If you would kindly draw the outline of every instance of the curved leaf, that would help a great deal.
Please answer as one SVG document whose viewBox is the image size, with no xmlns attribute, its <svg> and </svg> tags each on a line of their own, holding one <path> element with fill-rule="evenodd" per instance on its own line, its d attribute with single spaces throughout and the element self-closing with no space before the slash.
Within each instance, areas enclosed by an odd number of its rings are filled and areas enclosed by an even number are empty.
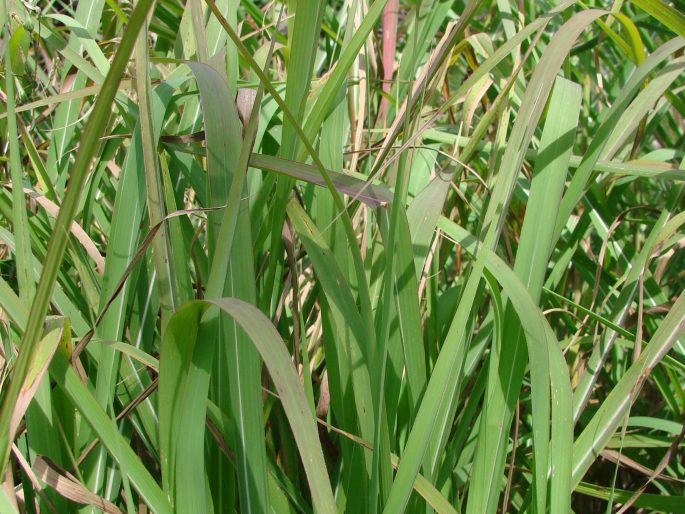
<svg viewBox="0 0 685 514">
<path fill-rule="evenodd" d="M 208 335 L 203 329 L 202 320 L 213 307 L 230 316 L 248 335 L 263 359 L 278 393 L 296 441 L 311 490 L 315 511 L 323 513 L 337 512 L 316 429 L 316 424 L 291 359 L 280 336 L 271 323 L 257 308 L 239 299 L 221 299 L 189 302 L 179 309 L 169 321 L 160 359 L 159 394 L 160 425 L 164 428 L 161 443 L 162 465 L 165 487 L 174 496 L 176 512 L 185 513 L 198 512 L 199 506 L 204 504 L 204 474 L 196 471 L 203 468 L 204 422 L 206 412 L 211 360 L 198 346 L 215 344 L 210 338 L 202 339 Z"/>
</svg>

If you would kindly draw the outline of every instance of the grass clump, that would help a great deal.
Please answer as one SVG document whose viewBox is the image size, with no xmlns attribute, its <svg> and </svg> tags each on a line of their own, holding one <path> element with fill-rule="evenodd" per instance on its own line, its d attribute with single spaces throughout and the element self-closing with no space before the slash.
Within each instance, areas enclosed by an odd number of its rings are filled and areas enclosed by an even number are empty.
<svg viewBox="0 0 685 514">
<path fill-rule="evenodd" d="M 0 190 L 2 397 L 0 412 L 0 512 L 442 512 L 683 512 L 682 460 L 685 303 L 683 264 L 683 88 L 685 13 L 662 0 L 604 3 L 418 0 L 255 2 L 251 0 L 82 0 L 78 2 L 3 1 L 3 186 Z"/>
</svg>

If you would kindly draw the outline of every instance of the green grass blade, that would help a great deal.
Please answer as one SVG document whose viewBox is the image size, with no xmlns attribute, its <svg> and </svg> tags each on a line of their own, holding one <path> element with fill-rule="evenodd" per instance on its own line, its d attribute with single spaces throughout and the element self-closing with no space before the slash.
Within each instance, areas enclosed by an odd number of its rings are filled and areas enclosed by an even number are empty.
<svg viewBox="0 0 685 514">
<path fill-rule="evenodd" d="M 31 270 L 31 229 L 28 222 L 27 205 L 23 189 L 24 180 L 20 156 L 19 137 L 15 108 L 16 104 L 15 95 L 15 79 L 12 66 L 11 44 L 5 44 L 5 82 L 7 109 L 7 125 L 9 149 L 9 169 L 12 182 L 14 186 L 12 190 L 12 221 L 16 242 L 16 260 L 19 295 L 23 302 L 30 303 L 35 295 L 35 284 Z M 10 24 L 8 19 L 3 19 L 5 41 L 10 41 Z M 7 14 L 7 0 L 3 0 L 4 4 L 3 11 L 5 17 Z"/>
<path fill-rule="evenodd" d="M 126 31 L 123 36 L 104 85 L 94 107 L 85 130 L 71 175 L 70 186 L 64 200 L 57 219 L 41 276 L 29 316 L 14 374 L 0 411 L 0 469 L 4 470 L 9 456 L 10 443 L 13 438 L 9 431 L 9 412 L 18 394 L 20 385 L 27 373 L 30 360 L 35 351 L 41 333 L 43 320 L 46 315 L 51 294 L 67 243 L 69 226 L 76 211 L 84 182 L 101 135 L 105 128 L 113 99 L 136 40 L 137 35 L 154 0 L 140 0 L 133 13 Z"/>
<path fill-rule="evenodd" d="M 190 408 L 195 414 L 206 409 L 206 403 L 198 399 L 206 398 L 210 363 L 203 359 L 196 338 L 201 333 L 200 322 L 204 312 L 210 307 L 218 308 L 232 317 L 249 335 L 252 342 L 259 352 L 270 372 L 297 443 L 310 487 L 316 512 L 329 513 L 336 512 L 330 483 L 325 472 L 326 468 L 316 432 L 314 421 L 296 372 L 282 340 L 269 320 L 254 307 L 240 300 L 224 298 L 205 302 L 199 301 L 187 304 L 171 318 L 160 363 L 160 421 L 173 428 L 162 442 L 164 470 L 178 481 L 175 492 L 183 501 L 175 506 L 179 512 L 196 512 L 197 504 L 192 504 L 194 494 L 204 493 L 204 489 L 186 488 L 187 481 L 197 474 L 186 465 L 201 459 L 204 430 L 204 416 L 181 416 Z M 193 448 L 200 449 L 200 455 L 190 453 Z M 183 428 L 192 428 L 193 432 L 181 432 Z"/>
<path fill-rule="evenodd" d="M 657 494 L 643 493 L 633 505 L 636 508 L 642 508 L 652 512 L 667 512 L 677 514 L 685 513 L 685 505 L 683 496 L 666 496 Z M 633 494 L 634 492 L 620 489 L 604 487 L 581 482 L 575 489 L 578 493 L 606 500 L 613 498 L 615 503 L 621 503 L 627 501 Z"/>
<path fill-rule="evenodd" d="M 551 484 L 552 495 L 550 504 L 564 512 L 569 510 L 571 489 L 569 485 L 570 468 L 568 464 L 571 458 L 573 438 L 571 419 L 571 387 L 564 359 L 558 342 L 542 311 L 536 304 L 536 300 L 522 281 L 495 253 L 478 247 L 480 242 L 472 235 L 454 223 L 442 217 L 437 224 L 451 239 L 459 244 L 470 253 L 483 252 L 486 269 L 495 277 L 503 289 L 521 322 L 527 342 L 531 369 L 537 367 L 544 369 L 548 376 L 547 380 L 531 377 L 531 384 L 534 388 L 536 383 L 544 387 L 546 381 L 551 390 L 551 417 L 553 454 L 547 453 L 552 467 Z"/>
<path fill-rule="evenodd" d="M 600 11 L 585 11 L 574 16 L 557 32 L 538 63 L 528 86 L 502 160 L 502 166 L 483 223 L 484 243 L 487 248 L 491 248 L 499 233 L 504 219 L 503 213 L 507 210 L 517 175 L 524 158 L 525 151 L 533 135 L 533 128 L 541 114 L 556 74 L 574 42 L 586 27 L 604 13 Z M 502 394 L 494 392 L 489 410 L 493 425 L 498 434 L 495 438 L 496 443 L 485 444 L 486 432 L 481 434 L 473 470 L 474 486 L 470 492 L 467 513 L 495 512 L 498 495 L 493 493 L 499 488 L 500 477 L 504 466 L 505 443 L 513 414 L 514 404 L 525 367 L 525 349 L 521 347 L 521 337 L 514 337 L 514 341 L 505 347 L 501 362 L 503 367 L 496 376 L 504 377 L 505 384 L 491 386 L 492 391 L 502 390 Z M 536 491 L 537 507 L 544 507 L 546 492 L 546 478 L 539 470 L 536 476 L 543 482 Z M 546 446 L 546 421 L 541 421 L 542 426 L 538 424 L 540 443 Z M 547 456 L 543 454 L 543 460 L 536 465 L 546 468 Z M 551 247 L 550 243 L 542 255 L 549 254 Z M 526 269 L 519 271 L 521 277 L 526 276 Z M 505 330 L 508 334 L 509 322 L 505 320 Z M 541 287 L 543 275 L 538 279 Z M 505 421 L 501 425 L 502 415 Z M 544 273 L 544 268 L 537 271 Z"/>
<path fill-rule="evenodd" d="M 625 284 L 613 305 L 610 319 L 616 325 L 620 326 L 625 323 L 638 290 L 640 277 L 644 272 L 657 241 L 658 235 L 669 219 L 669 211 L 663 211 L 651 231 L 638 255 L 634 256 L 632 260 L 632 265 L 625 278 Z M 588 359 L 586 370 L 580 378 L 574 392 L 574 421 L 577 421 L 588 402 L 601 370 L 618 335 L 618 331 L 613 329 L 606 332 Z M 632 338 L 633 334 L 627 334 Z"/>
<path fill-rule="evenodd" d="M 451 182 L 452 175 L 438 174 L 422 191 L 417 194 L 407 209 L 407 217 L 411 232 L 416 275 L 419 278 L 423 272 L 425 263 L 438 219 L 444 207 Z"/>
<path fill-rule="evenodd" d="M 312 222 L 298 203 L 293 198 L 288 205 L 288 216 L 305 248 L 317 273 L 328 302 L 333 309 L 333 315 L 339 326 L 348 325 L 352 334 L 348 348 L 339 348 L 337 357 L 346 359 L 350 365 L 352 385 L 355 397 L 355 405 L 362 438 L 373 441 L 373 420 L 369 414 L 373 409 L 370 370 L 368 364 L 371 358 L 371 348 L 364 344 L 366 337 L 363 321 L 357 307 L 351 290 L 325 242 Z"/>
<path fill-rule="evenodd" d="M 89 56 L 100 73 L 105 76 L 109 68 L 109 63 L 98 45 L 86 27 L 85 27 L 75 19 L 63 14 L 53 14 L 46 17 L 47 18 L 56 20 L 61 24 L 70 29 L 74 44 L 76 44 L 75 40 L 78 39 L 78 46 L 82 48 Z"/>
<path fill-rule="evenodd" d="M 224 296 L 240 298 L 249 302 L 256 302 L 250 222 L 247 210 L 248 202 L 242 198 L 236 204 L 236 198 L 228 197 L 232 182 L 237 173 L 245 173 L 244 169 L 237 169 L 243 147 L 242 128 L 234 98 L 224 78 L 208 65 L 189 62 L 199 87 L 207 141 L 207 159 L 209 207 L 222 207 L 231 199 L 236 226 L 235 235 L 226 244 L 232 247 L 229 264 L 225 276 L 218 277 L 210 272 L 211 283 L 207 291 L 209 298 Z M 267 464 L 263 430 L 261 399 L 260 361 L 257 352 L 252 348 L 246 335 L 231 319 L 221 315 L 215 326 L 221 335 L 213 374 L 212 397 L 219 407 L 230 413 L 234 424 L 234 444 L 238 459 L 237 471 L 242 507 L 247 512 L 260 512 L 268 508 Z M 217 248 L 225 242 L 220 240 L 223 216 L 221 212 L 209 212 L 208 242 L 210 263 L 217 258 L 224 264 L 226 259 Z M 230 472 L 224 457 L 218 454 L 217 488 Z M 241 188 L 238 192 L 245 196 L 245 189 Z"/>
<path fill-rule="evenodd" d="M 600 452 L 619 426 L 653 368 L 661 361 L 685 330 L 685 292 L 678 297 L 639 358 L 626 372 L 609 394 L 591 420 L 575 441 L 573 454 L 572 485 L 577 486 Z"/>
<path fill-rule="evenodd" d="M 660 0 L 633 0 L 633 3 L 668 27 L 681 37 L 685 38 L 685 14 L 673 7 Z"/>
<path fill-rule="evenodd" d="M 163 514 L 173 512 L 166 496 L 139 459 L 119 432 L 116 425 L 106 414 L 98 404 L 96 400 L 71 367 L 68 359 L 63 353 L 57 352 L 51 362 L 50 369 L 50 374 L 97 435 L 102 443 L 128 476 L 133 485 L 153 512 Z"/>
<path fill-rule="evenodd" d="M 433 485 L 430 481 L 426 479 L 423 475 L 419 474 L 414 485 L 416 492 L 422 496 L 431 507 L 439 514 L 455 514 L 458 512 Z M 396 455 L 391 455 L 392 462 L 393 466 L 398 467 L 400 463 Z"/>
<path fill-rule="evenodd" d="M 685 44 L 685 40 L 681 38 L 674 38 L 661 46 L 644 60 L 623 87 L 611 107 L 602 113 L 601 123 L 595 132 L 591 142 L 568 187 L 559 207 L 559 215 L 555 231 L 556 239 L 558 239 L 570 215 L 583 196 L 584 190 L 600 157 L 605 156 L 604 149 L 609 135 L 618 127 L 617 123 L 622 113 L 627 107 L 643 82 L 654 69 Z"/>
<path fill-rule="evenodd" d="M 147 208 L 150 228 L 156 226 L 165 218 L 166 212 L 162 188 L 159 161 L 157 155 L 158 138 L 155 138 L 151 97 L 151 82 L 149 70 L 148 45 L 148 31 L 146 22 L 139 32 L 135 53 L 136 75 L 136 88 L 138 99 L 142 157 L 146 188 Z M 180 304 L 179 294 L 173 287 L 173 272 L 170 268 L 171 260 L 167 227 L 163 224 L 151 242 L 153 259 L 156 275 L 156 280 L 162 311 L 162 332 L 170 315 Z"/>
<path fill-rule="evenodd" d="M 580 109 L 581 90 L 574 84 L 559 78 L 550 101 L 550 111 L 542 136 L 539 153 L 541 157 L 536 163 L 514 268 L 517 275 L 526 285 L 530 294 L 535 300 L 539 299 L 552 246 L 553 224 L 549 223 L 540 224 L 540 220 L 554 220 L 557 205 L 560 200 Z M 476 498 L 493 498 L 503 467 L 508 435 L 508 423 L 501 429 L 498 424 L 487 420 L 502 419 L 508 420 L 512 417 L 525 364 L 520 361 L 526 357 L 514 348 L 526 336 L 521 331 L 519 322 L 509 307 L 505 313 L 503 331 L 512 338 L 503 349 L 498 373 L 492 376 L 495 383 L 489 383 L 488 389 L 493 396 L 488 399 L 483 415 L 485 426 L 479 437 L 489 444 L 479 443 L 473 473 L 476 479 L 470 493 Z M 533 390 L 533 415 L 534 473 L 533 484 L 537 513 L 546 510 L 549 425 L 545 405 L 548 400 Z M 535 379 L 539 366 L 531 363 L 531 381 L 544 389 L 544 378 Z M 503 404 L 492 400 L 500 399 L 493 391 L 503 390 Z M 511 382 L 500 385 L 501 377 L 507 377 Z M 497 361 L 491 357 L 490 366 Z M 535 418 L 538 411 L 541 418 Z M 495 430 L 489 433 L 491 425 Z"/>
<path fill-rule="evenodd" d="M 332 73 L 329 77 L 323 89 L 312 107 L 305 123 L 303 132 L 309 140 L 313 140 L 323 121 L 329 113 L 347 77 L 349 70 L 366 40 L 380 16 L 388 0 L 375 0 L 370 6 L 363 19 L 350 41 L 344 48 Z M 304 152 L 298 156 L 298 160 L 302 160 Z"/>
</svg>

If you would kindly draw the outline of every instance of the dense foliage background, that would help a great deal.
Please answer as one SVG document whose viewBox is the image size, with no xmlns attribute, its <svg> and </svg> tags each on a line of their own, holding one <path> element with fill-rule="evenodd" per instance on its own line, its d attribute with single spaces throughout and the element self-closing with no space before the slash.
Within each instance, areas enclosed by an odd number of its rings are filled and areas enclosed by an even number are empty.
<svg viewBox="0 0 685 514">
<path fill-rule="evenodd" d="M 158 0 L 2 0 L 2 186 L 0 190 L 0 333 L 1 349 L 0 512 L 320 513 L 685 512 L 685 389 L 684 85 L 685 6 L 660 0 L 531 2 L 507 0 Z"/>
</svg>

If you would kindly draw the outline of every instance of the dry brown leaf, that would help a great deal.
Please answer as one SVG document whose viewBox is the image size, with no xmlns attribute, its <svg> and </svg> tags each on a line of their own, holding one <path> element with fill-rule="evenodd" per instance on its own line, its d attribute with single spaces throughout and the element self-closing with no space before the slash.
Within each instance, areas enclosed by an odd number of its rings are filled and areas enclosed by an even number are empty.
<svg viewBox="0 0 685 514">
<path fill-rule="evenodd" d="M 38 456 L 35 460 L 32 468 L 36 476 L 42 481 L 54 489 L 62 496 L 76 503 L 93 506 L 109 514 L 124 514 L 117 506 L 101 497 L 91 492 L 72 475 L 61 469 L 45 457 Z"/>
</svg>

